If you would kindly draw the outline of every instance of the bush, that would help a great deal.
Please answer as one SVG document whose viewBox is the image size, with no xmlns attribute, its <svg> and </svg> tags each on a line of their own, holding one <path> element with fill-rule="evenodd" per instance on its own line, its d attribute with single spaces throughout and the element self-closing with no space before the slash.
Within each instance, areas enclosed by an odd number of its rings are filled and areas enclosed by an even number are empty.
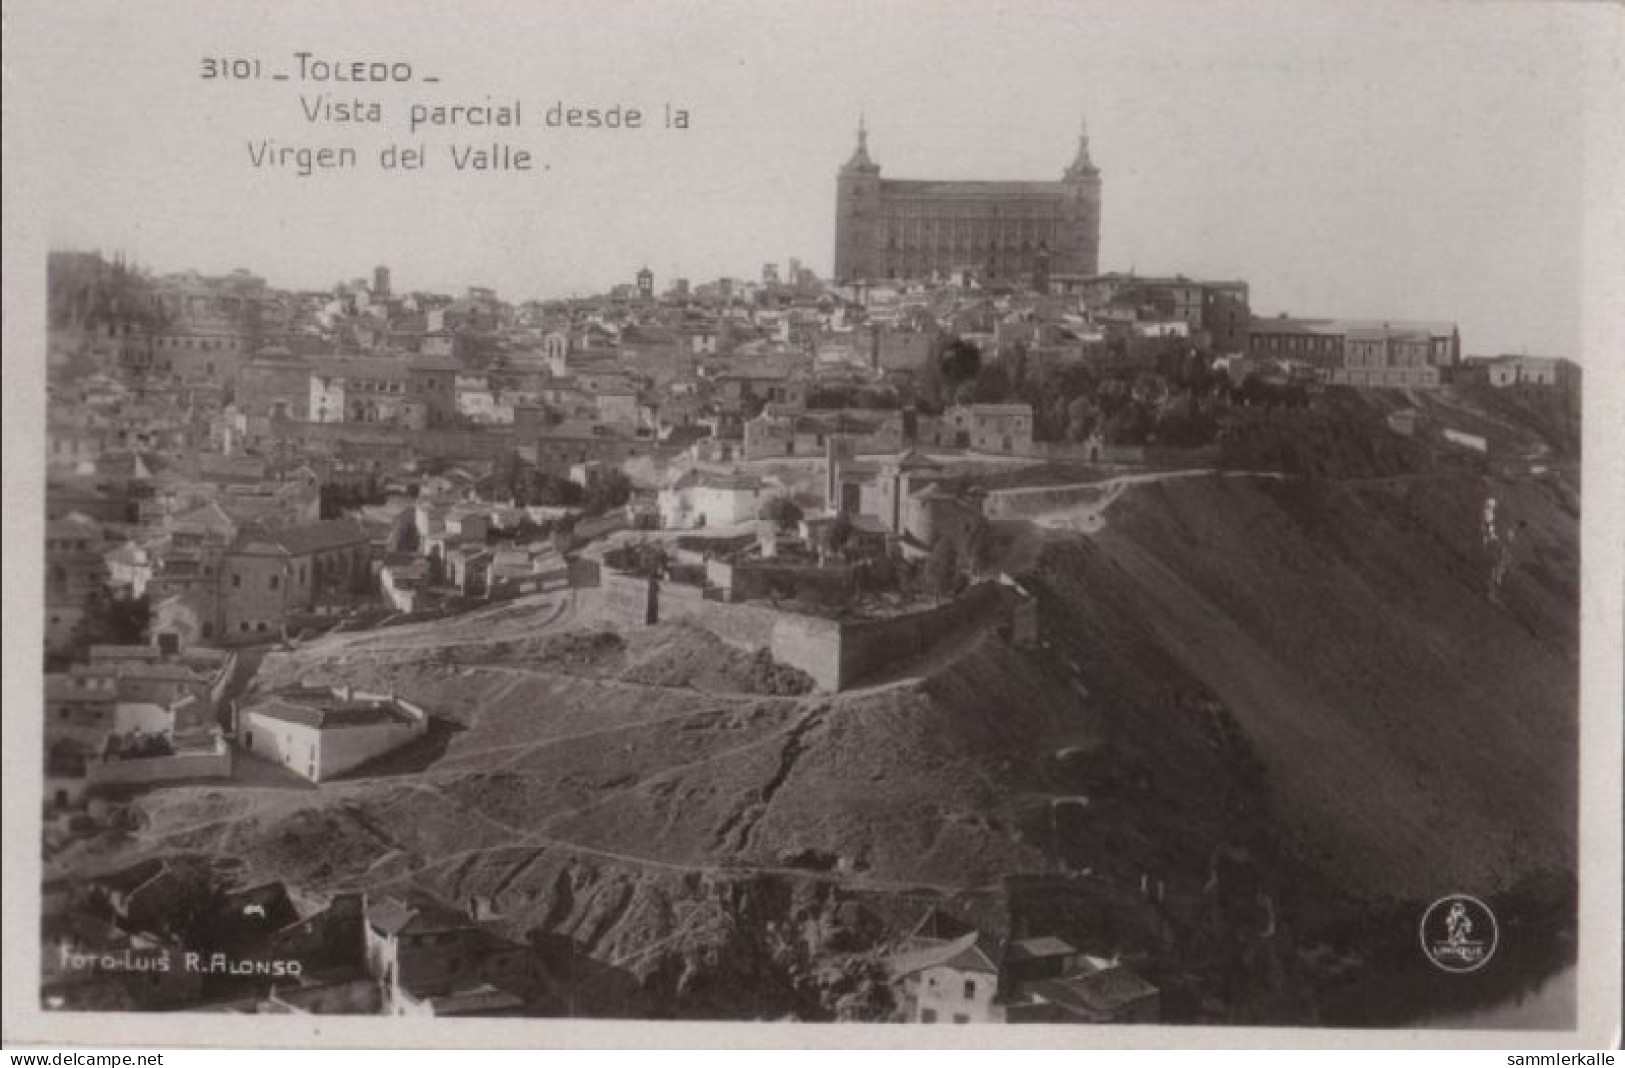
<svg viewBox="0 0 1625 1068">
<path fill-rule="evenodd" d="M 768 695 L 795 696 L 811 692 L 814 687 L 813 679 L 802 670 L 776 662 L 767 648 L 761 648 L 753 655 L 750 667 L 750 690 L 754 692 Z"/>
<path fill-rule="evenodd" d="M 792 498 L 785 496 L 776 496 L 764 502 L 759 513 L 760 518 L 775 522 L 781 531 L 792 531 L 803 519 L 803 510 Z"/>
</svg>

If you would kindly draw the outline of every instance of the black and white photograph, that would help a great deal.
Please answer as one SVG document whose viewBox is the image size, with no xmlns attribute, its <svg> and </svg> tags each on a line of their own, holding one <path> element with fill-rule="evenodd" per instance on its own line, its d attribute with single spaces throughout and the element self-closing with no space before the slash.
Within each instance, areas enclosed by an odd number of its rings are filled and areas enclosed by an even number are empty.
<svg viewBox="0 0 1625 1068">
<path fill-rule="evenodd" d="M 1216 1032 L 1455 1042 L 1497 1031 L 1530 1048 L 1619 1037 L 1620 493 L 1620 9 L 1608 4 L 1118 2 L 480 3 L 6 4 L 7 190 L 5 769 L 8 1042 L 66 1036 L 93 1017 L 175 1044 L 334 1033 L 388 1016 L 430 1045 L 455 1016 L 542 1042 L 570 1023 L 773 1025 L 783 1043 L 974 1041 L 1158 1044 Z"/>
</svg>

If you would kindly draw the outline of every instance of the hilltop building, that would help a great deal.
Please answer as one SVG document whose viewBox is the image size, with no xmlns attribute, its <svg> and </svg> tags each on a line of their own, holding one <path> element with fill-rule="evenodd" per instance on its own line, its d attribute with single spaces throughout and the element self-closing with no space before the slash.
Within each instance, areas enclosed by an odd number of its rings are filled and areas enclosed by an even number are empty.
<svg viewBox="0 0 1625 1068">
<path fill-rule="evenodd" d="M 1044 289 L 1051 274 L 1090 276 L 1098 273 L 1102 180 L 1090 156 L 1087 129 L 1080 135 L 1077 155 L 1058 181 L 953 181 L 884 179 L 868 152 L 866 128 L 860 123 L 856 150 L 836 176 L 835 279 L 842 284 L 865 280 L 918 278 L 974 271 L 987 280 L 1027 280 Z"/>
<path fill-rule="evenodd" d="M 1461 362 L 1460 330 L 1454 322 L 1377 321 L 1367 320 L 1294 318 L 1283 315 L 1275 318 L 1254 317 L 1250 325 L 1247 356 L 1257 361 L 1290 361 L 1311 365 L 1330 381 L 1349 385 L 1375 387 L 1432 387 Z"/>
</svg>

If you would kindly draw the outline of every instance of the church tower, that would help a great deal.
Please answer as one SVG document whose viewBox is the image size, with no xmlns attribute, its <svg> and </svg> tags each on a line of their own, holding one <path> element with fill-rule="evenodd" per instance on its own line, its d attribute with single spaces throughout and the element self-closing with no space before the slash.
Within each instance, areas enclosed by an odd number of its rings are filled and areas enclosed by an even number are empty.
<svg viewBox="0 0 1625 1068">
<path fill-rule="evenodd" d="M 1099 274 L 1099 246 L 1102 182 L 1100 172 L 1091 160 L 1086 120 L 1080 132 L 1077 155 L 1063 173 L 1062 184 L 1064 190 L 1063 225 L 1065 233 L 1048 267 L 1055 273 L 1093 275 Z"/>
<path fill-rule="evenodd" d="M 857 145 L 852 156 L 840 169 L 837 178 L 834 278 L 839 284 L 879 276 L 879 265 L 875 261 L 880 192 L 880 168 L 868 155 L 866 126 L 860 116 Z"/>
</svg>

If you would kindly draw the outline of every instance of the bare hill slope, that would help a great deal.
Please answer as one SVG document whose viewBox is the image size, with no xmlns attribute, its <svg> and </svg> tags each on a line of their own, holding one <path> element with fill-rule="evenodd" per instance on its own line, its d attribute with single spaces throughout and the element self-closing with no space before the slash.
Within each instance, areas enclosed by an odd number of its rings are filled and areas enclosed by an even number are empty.
<svg viewBox="0 0 1625 1068">
<path fill-rule="evenodd" d="M 536 1010 L 756 1015 L 829 1013 L 831 990 L 809 985 L 834 893 L 857 894 L 900 923 L 932 896 L 985 897 L 1015 877 L 1064 877 L 1071 891 L 1024 907 L 1037 923 L 1098 949 L 1137 953 L 1183 1019 L 1216 990 L 1253 1019 L 1298 1019 L 1296 941 L 1333 892 L 1350 900 L 1426 900 L 1458 889 L 1490 896 L 1538 869 L 1572 870 L 1575 849 L 1576 519 L 1567 495 L 1543 482 L 1487 483 L 1454 474 L 1353 483 L 1201 477 L 1131 487 L 1112 504 L 1104 530 L 1040 536 L 1022 580 L 1040 599 L 1044 647 L 1018 650 L 987 630 L 872 688 L 836 695 L 797 694 L 794 677 L 685 624 L 617 632 L 573 629 L 558 608 L 536 602 L 491 609 L 447 623 L 325 638 L 265 659 L 256 686 L 328 682 L 397 692 L 431 709 L 438 722 L 425 742 L 320 788 L 177 787 L 137 798 L 137 834 L 84 843 L 62 861 L 83 871 L 153 853 L 198 852 L 238 862 L 245 878 L 280 878 L 314 901 L 336 890 L 422 888 L 480 913 L 550 955 L 557 995 Z M 1478 519 L 1485 491 L 1527 525 L 1498 604 L 1490 602 Z"/>
<path fill-rule="evenodd" d="M 1571 867 L 1574 857 L 1577 724 L 1577 522 L 1560 490 L 1540 482 L 1494 483 L 1444 475 L 1363 485 L 1207 478 L 1143 487 L 1125 496 L 1095 540 L 1047 552 L 1038 567 L 1052 634 L 1129 714 L 1156 714 L 1179 675 L 1201 682 L 1229 710 L 1263 768 L 1274 815 L 1327 873 L 1367 891 L 1436 896 L 1462 886 L 1493 890 L 1538 866 Z M 1492 551 L 1482 544 L 1479 522 L 1485 492 L 1496 494 L 1504 511 L 1526 523 L 1499 605 L 1487 596 Z M 1125 729 L 1156 767 L 1179 767 L 1186 742 L 1177 733 Z"/>
</svg>

